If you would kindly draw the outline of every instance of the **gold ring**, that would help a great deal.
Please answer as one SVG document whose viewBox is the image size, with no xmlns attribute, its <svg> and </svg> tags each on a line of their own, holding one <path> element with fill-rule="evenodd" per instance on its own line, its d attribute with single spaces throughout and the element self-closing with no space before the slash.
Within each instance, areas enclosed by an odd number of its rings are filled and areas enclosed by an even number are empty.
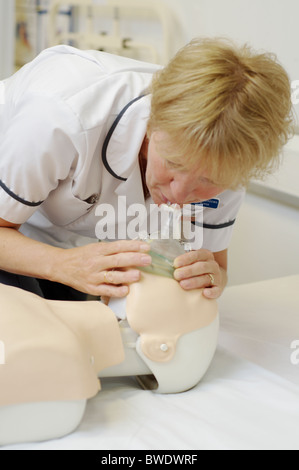
<svg viewBox="0 0 299 470">
<path fill-rule="evenodd" d="M 210 279 L 211 286 L 214 286 L 215 282 L 215 280 L 213 274 L 209 273 L 208 272 L 208 277 L 209 275 Z"/>
<path fill-rule="evenodd" d="M 104 274 L 104 282 L 109 283 L 108 279 L 107 278 L 108 271 L 105 271 Z"/>
</svg>

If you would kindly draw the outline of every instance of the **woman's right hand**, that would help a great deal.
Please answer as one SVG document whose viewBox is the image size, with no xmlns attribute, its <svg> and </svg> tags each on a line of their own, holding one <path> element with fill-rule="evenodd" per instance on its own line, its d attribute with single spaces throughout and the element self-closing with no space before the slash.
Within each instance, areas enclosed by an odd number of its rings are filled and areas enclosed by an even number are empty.
<svg viewBox="0 0 299 470">
<path fill-rule="evenodd" d="M 60 250 L 60 254 L 58 258 L 58 262 L 53 263 L 52 280 L 68 285 L 82 292 L 96 296 L 123 297 L 127 295 L 129 291 L 129 284 L 139 280 L 141 273 L 137 268 L 151 264 L 151 258 L 147 253 L 150 249 L 149 244 L 141 241 L 120 240 L 113 242 L 105 242 L 93 243 L 82 247 Z"/>
</svg>

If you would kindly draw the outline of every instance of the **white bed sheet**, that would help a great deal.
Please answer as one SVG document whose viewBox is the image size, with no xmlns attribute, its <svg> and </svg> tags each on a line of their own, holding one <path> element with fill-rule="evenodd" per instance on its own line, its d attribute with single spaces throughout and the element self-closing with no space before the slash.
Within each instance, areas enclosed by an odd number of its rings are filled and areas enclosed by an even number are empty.
<svg viewBox="0 0 299 470">
<path fill-rule="evenodd" d="M 227 288 L 220 302 L 221 320 L 221 330 L 218 347 L 210 368 L 200 384 L 189 392 L 173 395 L 160 395 L 140 389 L 133 378 L 107 379 L 102 380 L 102 391 L 88 402 L 84 418 L 75 432 L 63 438 L 46 442 L 2 447 L 3 450 L 49 450 L 54 449 L 75 450 L 157 450 L 270 449 L 299 450 L 299 365 L 292 365 L 290 359 L 290 342 L 299 338 L 299 275 L 287 278 Z"/>
<path fill-rule="evenodd" d="M 285 277 L 230 287 L 226 289 L 219 302 L 221 317 L 221 330 L 219 343 L 230 351 L 261 366 L 294 383 L 299 385 L 299 365 L 295 366 L 290 359 L 294 351 L 290 345 L 295 341 L 299 341 L 299 275 Z"/>
</svg>

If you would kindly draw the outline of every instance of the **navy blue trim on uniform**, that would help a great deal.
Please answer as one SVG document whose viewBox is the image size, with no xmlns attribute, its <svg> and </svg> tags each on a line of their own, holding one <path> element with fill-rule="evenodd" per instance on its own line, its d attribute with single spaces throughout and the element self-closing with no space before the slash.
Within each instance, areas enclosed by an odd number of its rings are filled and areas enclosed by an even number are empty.
<svg viewBox="0 0 299 470">
<path fill-rule="evenodd" d="M 35 207 L 40 205 L 45 201 L 33 202 L 32 202 L 25 200 L 14 193 L 0 180 L 0 187 L 10 196 L 19 202 L 23 204 L 31 207 Z"/>
<path fill-rule="evenodd" d="M 112 169 L 109 164 L 107 160 L 107 149 L 111 138 L 116 127 L 123 116 L 127 110 L 131 105 L 145 96 L 146 95 L 141 95 L 129 102 L 122 110 L 118 115 L 107 134 L 103 144 L 102 151 L 102 160 L 106 169 L 113 177 L 122 181 L 126 181 L 127 179 L 116 174 Z"/>
<path fill-rule="evenodd" d="M 193 221 L 192 220 L 192 224 L 197 226 L 209 229 L 220 229 L 228 227 L 233 225 L 234 224 L 236 219 L 232 220 L 225 223 L 219 224 L 209 224 L 201 223 Z"/>
</svg>

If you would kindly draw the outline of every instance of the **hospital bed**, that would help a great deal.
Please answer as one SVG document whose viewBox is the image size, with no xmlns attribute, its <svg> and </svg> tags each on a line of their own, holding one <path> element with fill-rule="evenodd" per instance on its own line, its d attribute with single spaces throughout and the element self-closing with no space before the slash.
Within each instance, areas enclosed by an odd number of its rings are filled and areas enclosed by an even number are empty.
<svg viewBox="0 0 299 470">
<path fill-rule="evenodd" d="M 2 450 L 18 449 L 31 450 L 53 449 L 102 450 L 158 450 L 265 449 L 299 450 L 299 351 L 299 275 L 228 287 L 219 301 L 220 319 L 220 333 L 217 350 L 211 365 L 203 379 L 195 388 L 183 393 L 164 395 L 142 390 L 133 377 L 101 379 L 102 389 L 100 393 L 88 401 L 84 417 L 75 432 L 63 438 L 44 442 L 3 446 Z"/>
</svg>

